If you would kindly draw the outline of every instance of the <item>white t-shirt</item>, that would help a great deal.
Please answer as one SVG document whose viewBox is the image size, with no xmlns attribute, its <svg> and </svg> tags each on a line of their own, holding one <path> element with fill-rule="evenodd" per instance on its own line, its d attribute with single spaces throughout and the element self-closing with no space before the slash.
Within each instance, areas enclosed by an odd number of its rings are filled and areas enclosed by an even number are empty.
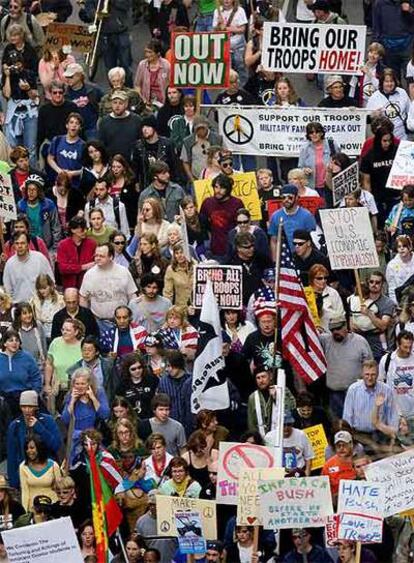
<svg viewBox="0 0 414 563">
<path fill-rule="evenodd" d="M 246 25 L 248 22 L 247 17 L 245 11 L 242 7 L 239 7 L 231 21 L 230 26 L 236 26 Z M 231 48 L 235 48 L 240 47 L 245 44 L 245 38 L 244 34 L 231 34 L 230 40 Z M 221 15 L 226 25 L 229 20 L 233 9 L 227 10 L 220 10 Z M 219 22 L 219 13 L 217 9 L 215 9 L 213 17 L 213 29 L 215 29 Z"/>
<path fill-rule="evenodd" d="M 287 469 L 292 469 L 297 468 L 302 470 L 305 466 L 305 462 L 314 458 L 314 454 L 313 449 L 309 440 L 305 433 L 299 429 L 293 428 L 289 438 L 283 438 L 283 466 Z M 275 441 L 275 431 L 270 431 L 265 436 L 265 444 L 269 447 L 274 447 Z"/>
<path fill-rule="evenodd" d="M 372 94 L 367 103 L 367 109 L 373 111 L 378 111 L 390 119 L 394 125 L 394 135 L 400 139 L 407 139 L 407 135 L 404 126 L 404 120 L 407 119 L 408 113 L 410 109 L 410 100 L 405 90 L 399 87 L 397 87 L 394 93 L 388 96 L 388 97 L 378 90 Z"/>
<path fill-rule="evenodd" d="M 400 358 L 395 351 L 391 355 L 387 372 L 385 374 L 385 366 L 387 359 L 387 354 L 382 357 L 379 366 L 379 380 L 383 381 L 389 385 L 393 390 L 399 413 L 406 417 L 410 417 L 414 416 L 414 354 L 407 358 Z"/>
<path fill-rule="evenodd" d="M 253 546 L 247 547 L 243 547 L 239 545 L 238 546 L 240 563 L 251 563 L 253 552 Z"/>
</svg>

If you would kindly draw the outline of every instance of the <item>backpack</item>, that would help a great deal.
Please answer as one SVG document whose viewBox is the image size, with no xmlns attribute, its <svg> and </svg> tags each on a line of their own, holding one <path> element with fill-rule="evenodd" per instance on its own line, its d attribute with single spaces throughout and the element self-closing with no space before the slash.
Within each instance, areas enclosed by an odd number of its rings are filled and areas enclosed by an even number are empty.
<svg viewBox="0 0 414 563">
<path fill-rule="evenodd" d="M 112 196 L 113 202 L 113 206 L 115 218 L 115 220 L 119 231 L 121 229 L 120 214 L 120 201 L 118 196 Z M 94 203 L 94 207 L 97 207 L 98 200 L 96 199 Z"/>
<path fill-rule="evenodd" d="M 26 24 L 31 34 L 33 35 L 33 31 L 34 31 L 33 27 L 33 23 L 31 14 L 27 13 L 25 14 L 26 18 Z M 4 20 L 4 27 L 3 29 L 5 35 L 7 30 L 11 22 L 11 18 L 10 15 L 7 15 Z"/>
</svg>

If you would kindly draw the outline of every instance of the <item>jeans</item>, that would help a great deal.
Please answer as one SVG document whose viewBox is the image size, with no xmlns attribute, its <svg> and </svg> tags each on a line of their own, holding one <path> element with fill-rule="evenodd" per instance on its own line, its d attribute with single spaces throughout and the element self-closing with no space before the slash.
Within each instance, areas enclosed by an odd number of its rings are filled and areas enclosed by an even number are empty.
<svg viewBox="0 0 414 563">
<path fill-rule="evenodd" d="M 132 87 L 133 85 L 131 68 L 132 60 L 131 46 L 129 33 L 127 31 L 117 34 L 108 34 L 103 37 L 103 54 L 105 66 L 108 71 L 116 66 L 120 66 L 125 69 L 126 77 L 125 83 L 127 87 Z"/>
<path fill-rule="evenodd" d="M 329 395 L 329 405 L 330 411 L 334 417 L 342 418 L 345 399 L 346 391 L 335 391 L 328 389 Z"/>
<path fill-rule="evenodd" d="M 19 145 L 25 146 L 29 150 L 30 165 L 35 168 L 37 168 L 37 127 L 38 119 L 36 115 L 35 117 L 27 117 L 23 118 L 23 131 L 21 135 L 15 135 L 14 130 L 15 122 L 17 118 L 13 116 L 11 122 L 5 125 L 5 135 L 8 143 L 13 148 Z"/>
<path fill-rule="evenodd" d="M 213 13 L 209 14 L 203 15 L 197 15 L 195 27 L 195 31 L 198 32 L 208 32 L 212 31 L 213 17 Z"/>
<path fill-rule="evenodd" d="M 236 170 L 242 168 L 244 172 L 256 171 L 256 160 L 254 155 L 233 155 L 234 167 Z"/>
<path fill-rule="evenodd" d="M 241 87 L 244 87 L 248 79 L 248 73 L 247 68 L 244 61 L 244 55 L 246 46 L 243 42 L 243 45 L 234 49 L 231 49 L 231 64 L 232 68 L 238 72 L 239 76 L 239 82 Z"/>
</svg>

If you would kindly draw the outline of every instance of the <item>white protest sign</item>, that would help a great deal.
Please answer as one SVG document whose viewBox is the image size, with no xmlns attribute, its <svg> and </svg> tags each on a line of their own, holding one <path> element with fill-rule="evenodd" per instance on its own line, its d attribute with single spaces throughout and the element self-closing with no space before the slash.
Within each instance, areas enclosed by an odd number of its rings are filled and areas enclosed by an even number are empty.
<svg viewBox="0 0 414 563">
<path fill-rule="evenodd" d="M 271 468 L 275 467 L 275 449 L 248 443 L 220 442 L 219 447 L 219 453 L 216 502 L 223 504 L 228 504 L 237 505 L 238 499 L 238 483 L 240 471 L 245 468 Z"/>
<path fill-rule="evenodd" d="M 342 171 L 332 178 L 332 182 L 333 202 L 335 206 L 341 202 L 345 196 L 359 188 L 359 167 L 358 162 L 355 162 L 349 166 L 349 167 Z"/>
<path fill-rule="evenodd" d="M 276 529 L 318 527 L 324 526 L 326 517 L 333 514 L 332 501 L 329 480 L 325 475 L 317 477 L 289 478 L 281 480 L 259 481 L 258 487 L 261 503 L 262 524 L 265 529 Z"/>
<path fill-rule="evenodd" d="M 338 507 L 338 511 L 340 518 L 338 534 L 338 538 L 347 540 L 374 543 L 380 543 L 382 540 L 382 534 L 383 512 L 385 496 L 385 487 L 381 484 L 376 484 L 365 481 L 349 480 L 341 480 L 339 486 Z"/>
<path fill-rule="evenodd" d="M 368 211 L 365 207 L 358 207 L 320 210 L 320 216 L 331 266 L 333 270 L 367 268 L 378 267 L 379 263 Z"/>
<path fill-rule="evenodd" d="M 29 561 L 36 561 L 36 563 L 76 563 L 83 563 L 83 558 L 72 522 L 69 517 L 65 517 L 43 523 L 10 530 L 6 531 L 2 531 L 2 536 L 8 556 L 9 563 L 26 563 Z"/>
<path fill-rule="evenodd" d="M 366 110 L 353 108 L 330 109 L 326 108 L 274 107 L 261 107 L 243 106 L 242 110 L 229 106 L 214 106 L 218 112 L 219 131 L 223 138 L 225 146 L 235 153 L 240 154 L 246 154 L 287 157 L 299 156 L 301 148 L 308 142 L 306 138 L 306 125 L 310 122 L 318 122 L 322 124 L 326 132 L 326 138 L 334 140 L 341 150 L 350 156 L 355 156 L 359 155 L 366 137 Z"/>
<path fill-rule="evenodd" d="M 242 469 L 239 474 L 238 488 L 237 521 L 237 525 L 261 525 L 260 504 L 260 497 L 257 488 L 259 480 L 264 480 L 283 479 L 285 474 L 285 468 L 277 468 L 263 469 L 257 468 L 255 469 Z"/>
<path fill-rule="evenodd" d="M 17 213 L 12 184 L 11 178 L 9 172 L 11 167 L 5 162 L 0 160 L 0 217 L 4 220 L 15 220 L 17 217 Z"/>
<path fill-rule="evenodd" d="M 401 189 L 406 185 L 414 183 L 414 142 L 403 140 L 401 140 L 398 147 L 397 152 L 394 158 L 390 172 L 387 181 L 386 187 L 396 189 Z"/>
<path fill-rule="evenodd" d="M 263 39 L 261 63 L 265 69 L 274 72 L 312 73 L 337 74 L 362 74 L 360 69 L 365 55 L 366 26 L 291 23 L 264 22 Z"/>
<path fill-rule="evenodd" d="M 385 501 L 383 507 L 383 516 L 386 517 L 408 510 L 414 509 L 414 450 L 411 449 L 403 453 L 374 462 L 368 465 L 365 469 L 366 478 L 368 482 L 380 484 L 384 484 L 385 488 Z"/>
</svg>

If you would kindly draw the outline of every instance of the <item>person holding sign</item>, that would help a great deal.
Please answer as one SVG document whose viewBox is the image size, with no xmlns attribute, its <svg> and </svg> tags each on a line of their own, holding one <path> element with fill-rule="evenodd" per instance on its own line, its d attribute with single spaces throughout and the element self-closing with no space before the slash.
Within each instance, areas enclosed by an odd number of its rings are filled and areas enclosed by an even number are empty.
<svg viewBox="0 0 414 563">
<path fill-rule="evenodd" d="M 387 230 L 392 236 L 396 234 L 406 234 L 410 236 L 414 234 L 413 230 L 414 216 L 414 185 L 405 185 L 401 193 L 401 199 L 400 203 L 394 205 L 388 217 L 385 222 L 385 226 Z"/>
</svg>

